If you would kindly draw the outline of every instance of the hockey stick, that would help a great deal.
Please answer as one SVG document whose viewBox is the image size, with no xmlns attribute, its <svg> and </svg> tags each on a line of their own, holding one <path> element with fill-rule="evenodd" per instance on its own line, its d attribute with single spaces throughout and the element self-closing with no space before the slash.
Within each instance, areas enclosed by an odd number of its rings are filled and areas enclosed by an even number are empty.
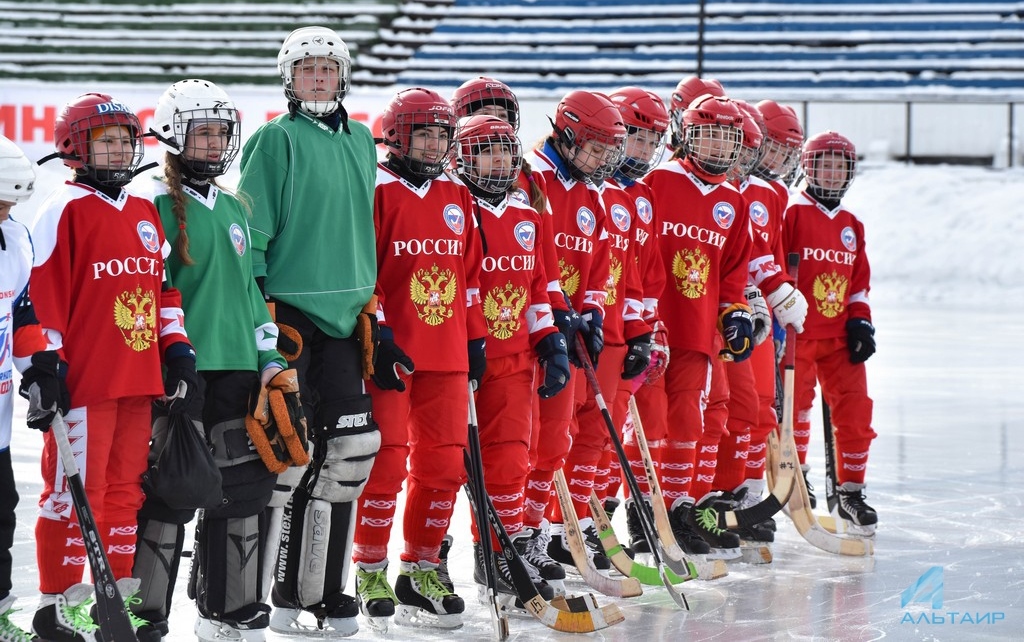
<svg viewBox="0 0 1024 642">
<path fill-rule="evenodd" d="M 839 502 L 838 493 L 837 470 L 837 457 L 834 432 L 831 420 L 830 407 L 824 399 L 824 394 L 822 390 L 822 411 L 824 438 L 824 447 L 826 468 L 825 489 L 828 510 L 830 514 L 835 515 L 837 506 Z"/>
<path fill-rule="evenodd" d="M 497 537 L 501 548 L 501 553 L 506 560 L 514 587 L 524 609 L 548 627 L 562 632 L 581 633 L 591 632 L 607 628 L 624 620 L 624 616 L 614 603 L 600 608 L 591 596 L 567 598 L 558 598 L 549 604 L 538 592 L 523 561 L 506 531 L 489 496 L 484 495 L 483 500 L 491 528 Z M 470 500 L 476 510 L 476 500 L 470 492 Z M 467 452 L 467 471 L 470 466 Z"/>
<path fill-rule="evenodd" d="M 86 550 L 94 585 L 97 611 L 97 622 L 104 640 L 127 641 L 136 639 L 126 608 L 109 564 L 102 541 L 69 440 L 68 429 L 61 412 L 56 410 L 52 423 L 52 430 L 73 502 Z"/>
<path fill-rule="evenodd" d="M 468 385 L 468 446 L 464 456 L 468 480 L 466 487 L 468 494 L 477 500 L 473 502 L 478 530 L 486 588 L 487 599 L 495 636 L 499 640 L 506 640 L 510 634 L 507 616 L 497 604 L 497 584 L 496 571 L 492 541 L 486 527 L 489 522 L 483 498 L 488 497 L 485 484 L 474 390 L 474 382 L 470 381 Z"/>
<path fill-rule="evenodd" d="M 652 543 L 651 552 L 654 564 L 658 568 L 665 586 L 673 600 L 682 608 L 690 610 L 684 595 L 676 590 L 673 584 L 672 577 L 688 576 L 690 570 L 685 563 L 675 560 L 674 576 L 670 576 L 668 566 L 660 551 L 660 543 L 657 538 L 652 514 L 649 510 L 632 469 L 605 401 L 591 360 L 582 336 L 578 334 L 575 348 L 579 360 L 583 365 L 585 374 L 594 394 L 596 403 L 606 424 L 609 435 L 622 469 L 622 477 L 626 481 L 639 516 L 643 533 L 648 542 Z"/>
<path fill-rule="evenodd" d="M 728 572 L 725 561 L 720 559 L 712 560 L 696 557 L 690 560 L 685 557 L 685 553 L 679 545 L 672 530 L 667 508 L 661 490 L 659 478 L 655 469 L 641 419 L 634 398 L 630 397 L 629 408 L 638 446 L 643 458 L 651 493 L 651 505 L 655 526 L 657 530 L 659 544 L 669 543 L 664 550 L 667 556 L 674 556 L 678 559 L 685 560 L 697 569 L 697 579 L 712 580 L 726 576 Z"/>
</svg>

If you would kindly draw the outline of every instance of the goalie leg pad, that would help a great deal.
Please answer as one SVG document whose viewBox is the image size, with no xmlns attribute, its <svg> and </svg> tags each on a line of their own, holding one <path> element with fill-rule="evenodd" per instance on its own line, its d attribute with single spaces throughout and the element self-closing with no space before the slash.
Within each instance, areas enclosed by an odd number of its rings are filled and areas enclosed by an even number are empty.
<svg viewBox="0 0 1024 642">
<path fill-rule="evenodd" d="M 333 420 L 334 426 L 326 428 L 316 436 L 317 446 L 307 487 L 312 497 L 332 503 L 356 501 L 365 486 L 381 443 L 380 431 L 372 416 L 372 402 L 369 394 L 356 397 L 351 397 L 331 405 L 332 409 L 345 408 L 346 413 L 332 413 L 325 415 Z"/>
<path fill-rule="evenodd" d="M 202 553 L 197 562 L 196 602 L 199 613 L 205 617 L 219 618 L 261 601 L 262 595 L 259 568 L 262 550 L 266 545 L 266 529 L 265 518 L 261 515 L 236 518 L 214 518 L 204 515 L 201 528 L 196 534 L 203 539 L 197 547 Z"/>
<path fill-rule="evenodd" d="M 305 488 L 299 488 L 284 511 L 273 593 L 273 603 L 277 606 L 287 606 L 304 609 L 315 613 L 330 609 L 332 604 L 337 604 L 347 582 L 351 564 L 351 549 L 354 531 L 355 502 L 331 503 L 310 497 Z"/>
<path fill-rule="evenodd" d="M 149 619 L 155 619 L 154 614 L 166 622 L 169 613 L 184 542 L 184 523 L 171 523 L 150 519 L 140 519 L 138 527 L 138 537 L 132 573 L 132 577 L 145 578 L 136 597 L 141 600 L 141 604 L 133 605 L 133 610 L 137 613 L 147 613 Z"/>
</svg>

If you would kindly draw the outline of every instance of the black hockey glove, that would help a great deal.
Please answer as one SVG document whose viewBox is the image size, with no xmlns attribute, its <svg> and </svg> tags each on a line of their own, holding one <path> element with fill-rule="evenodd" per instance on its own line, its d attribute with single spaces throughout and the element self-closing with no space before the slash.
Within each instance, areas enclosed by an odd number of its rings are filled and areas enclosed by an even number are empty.
<svg viewBox="0 0 1024 642">
<path fill-rule="evenodd" d="M 575 344 L 575 335 L 579 331 L 582 321 L 580 315 L 574 310 L 573 310 L 566 296 L 566 303 L 570 305 L 568 311 L 553 309 L 554 324 L 562 334 L 566 341 L 566 346 Z M 569 361 L 578 367 L 583 367 L 573 349 L 569 353 Z"/>
<path fill-rule="evenodd" d="M 379 326 L 378 330 L 379 336 L 376 359 L 372 380 L 377 387 L 383 390 L 395 390 L 403 393 L 406 389 L 405 382 L 399 377 L 399 370 L 406 375 L 413 374 L 415 367 L 413 361 L 395 343 L 392 328 L 385 326 Z"/>
<path fill-rule="evenodd" d="M 874 327 L 868 320 L 861 318 L 851 318 L 846 323 L 847 341 L 850 354 L 850 361 L 854 364 L 859 364 L 864 362 L 876 352 L 876 344 L 874 338 Z"/>
<path fill-rule="evenodd" d="M 479 390 L 483 376 L 486 370 L 486 363 L 485 338 L 479 338 L 468 340 L 469 379 L 474 385 L 474 390 Z"/>
<path fill-rule="evenodd" d="M 540 340 L 535 348 L 539 362 L 543 370 L 543 383 L 537 390 L 540 397 L 545 399 L 552 397 L 562 391 L 570 380 L 569 360 L 567 352 L 567 346 L 564 336 L 560 333 L 552 333 Z"/>
<path fill-rule="evenodd" d="M 629 380 L 638 376 L 644 372 L 650 363 L 651 357 L 651 342 L 652 334 L 648 333 L 627 340 L 626 343 L 628 347 L 623 366 L 621 377 L 625 380 Z"/>
<path fill-rule="evenodd" d="M 600 354 L 604 347 L 603 324 L 603 318 L 601 313 L 597 308 L 583 313 L 582 317 L 583 323 L 581 324 L 579 332 L 582 334 L 592 365 L 596 368 Z"/>
<path fill-rule="evenodd" d="M 184 412 L 195 418 L 201 418 L 202 414 L 201 408 L 202 404 L 194 349 L 188 344 L 179 342 L 168 347 L 165 357 L 166 372 L 164 382 L 165 396 L 164 403 L 169 413 L 177 413 Z"/>
<path fill-rule="evenodd" d="M 70 396 L 66 385 L 67 365 L 55 351 L 38 351 L 31 356 L 31 366 L 24 371 L 19 391 L 20 395 L 29 400 L 29 408 L 27 414 L 27 423 L 30 428 L 48 432 L 57 409 L 64 415 L 70 410 Z"/>
<path fill-rule="evenodd" d="M 753 327 L 753 321 L 750 308 L 744 304 L 733 304 L 723 311 L 719 320 L 719 327 L 725 340 L 725 348 L 718 353 L 722 360 L 740 362 L 750 357 L 754 346 Z"/>
</svg>

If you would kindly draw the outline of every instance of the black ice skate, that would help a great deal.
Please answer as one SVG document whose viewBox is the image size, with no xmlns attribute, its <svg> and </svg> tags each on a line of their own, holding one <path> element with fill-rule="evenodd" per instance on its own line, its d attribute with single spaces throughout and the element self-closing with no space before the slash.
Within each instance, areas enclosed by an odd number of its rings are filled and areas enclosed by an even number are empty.
<svg viewBox="0 0 1024 642">
<path fill-rule="evenodd" d="M 836 507 L 838 515 L 846 525 L 846 532 L 852 535 L 863 537 L 870 537 L 874 535 L 876 526 L 878 520 L 876 511 L 865 502 L 864 491 L 864 484 L 852 482 L 845 482 L 838 487 L 838 497 L 839 501 Z"/>
<path fill-rule="evenodd" d="M 448 629 L 460 628 L 463 624 L 462 615 L 465 609 L 463 598 L 449 591 L 441 584 L 437 576 L 437 564 L 426 561 L 416 563 L 403 561 L 394 591 L 398 601 L 394 621 L 402 625 L 434 627 Z"/>
<path fill-rule="evenodd" d="M 688 513 L 688 522 L 712 550 L 708 554 L 709 559 L 722 559 L 727 560 L 741 557 L 740 540 L 738 536 L 718 526 L 718 514 L 720 509 L 727 509 L 727 504 L 719 504 L 719 497 L 714 494 L 709 494 Z"/>
<path fill-rule="evenodd" d="M 517 538 L 513 540 L 516 549 L 525 562 L 535 568 L 541 577 L 554 591 L 556 595 L 565 595 L 564 583 L 565 575 L 565 569 L 548 554 L 548 547 L 551 541 L 550 528 L 549 524 L 544 520 L 539 528 L 524 527 Z"/>
</svg>

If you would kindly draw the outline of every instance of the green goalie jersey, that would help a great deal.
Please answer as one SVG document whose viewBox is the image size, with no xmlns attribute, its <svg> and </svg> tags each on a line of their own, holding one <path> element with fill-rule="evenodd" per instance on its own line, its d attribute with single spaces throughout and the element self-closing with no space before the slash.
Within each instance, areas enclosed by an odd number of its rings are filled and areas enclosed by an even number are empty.
<svg viewBox="0 0 1024 642">
<path fill-rule="evenodd" d="M 337 131 L 299 111 L 293 117 L 286 113 L 261 126 L 249 139 L 243 148 L 239 191 L 251 204 L 255 276 L 265 276 L 266 295 L 301 310 L 328 336 L 344 339 L 352 334 L 357 315 L 372 296 L 376 278 L 376 266 L 373 203 L 377 157 L 372 135 L 366 125 L 349 120 L 347 133 L 341 126 Z M 330 180 L 313 180 L 329 174 Z"/>
</svg>

